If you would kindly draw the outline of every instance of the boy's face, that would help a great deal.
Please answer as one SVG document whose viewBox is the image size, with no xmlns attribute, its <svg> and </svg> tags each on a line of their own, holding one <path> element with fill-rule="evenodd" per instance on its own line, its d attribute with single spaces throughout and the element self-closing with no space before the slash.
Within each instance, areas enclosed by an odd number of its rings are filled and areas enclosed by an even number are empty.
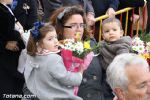
<svg viewBox="0 0 150 100">
<path fill-rule="evenodd" d="M 121 38 L 122 35 L 123 37 L 123 30 L 120 29 L 120 27 L 117 22 L 109 22 L 111 23 L 107 23 L 103 25 L 103 39 L 110 42 L 116 41 Z"/>
</svg>

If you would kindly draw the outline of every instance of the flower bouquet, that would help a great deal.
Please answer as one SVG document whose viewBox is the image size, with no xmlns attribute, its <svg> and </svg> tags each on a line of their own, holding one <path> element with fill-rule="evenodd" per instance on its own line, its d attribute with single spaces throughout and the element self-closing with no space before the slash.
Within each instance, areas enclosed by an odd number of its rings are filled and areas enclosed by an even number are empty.
<svg viewBox="0 0 150 100">
<path fill-rule="evenodd" d="M 93 58 L 94 54 L 94 53 L 90 51 L 95 50 L 90 47 L 90 40 L 82 42 L 83 41 L 72 39 L 65 39 L 62 44 L 63 44 L 62 50 L 61 51 L 61 55 L 63 59 L 64 64 L 67 70 L 73 72 L 78 72 L 80 71 L 80 67 L 84 67 L 81 69 L 85 69 L 83 70 L 87 69 Z M 78 89 L 78 87 L 74 87 L 74 94 L 77 95 Z"/>
<path fill-rule="evenodd" d="M 134 37 L 136 38 L 133 38 L 132 43 L 132 50 L 134 51 L 139 55 L 145 59 L 146 59 L 150 66 L 150 42 L 146 41 L 144 41 L 138 37 Z"/>
<path fill-rule="evenodd" d="M 85 69 L 83 70 L 87 69 L 93 58 L 94 54 L 92 51 L 94 51 L 99 48 L 99 45 L 92 48 L 90 46 L 90 40 L 85 41 L 81 41 L 80 37 L 80 33 L 76 33 L 76 35 L 75 39 L 66 39 L 60 42 L 63 44 L 61 51 L 61 55 L 63 59 L 64 64 L 67 70 L 73 72 L 79 72 L 81 67 L 83 68 L 81 69 Z M 77 95 L 78 89 L 78 87 L 74 87 L 74 94 Z"/>
<path fill-rule="evenodd" d="M 82 67 L 84 67 L 84 69 L 88 69 L 87 68 L 92 60 L 94 53 L 90 51 L 92 50 L 90 46 L 90 41 L 84 41 L 86 42 L 78 41 L 74 40 L 76 39 L 66 39 L 64 40 L 63 41 L 63 46 L 61 51 L 61 55 L 63 59 L 65 66 L 68 71 L 77 72 L 79 71 L 79 67 L 82 63 Z"/>
</svg>

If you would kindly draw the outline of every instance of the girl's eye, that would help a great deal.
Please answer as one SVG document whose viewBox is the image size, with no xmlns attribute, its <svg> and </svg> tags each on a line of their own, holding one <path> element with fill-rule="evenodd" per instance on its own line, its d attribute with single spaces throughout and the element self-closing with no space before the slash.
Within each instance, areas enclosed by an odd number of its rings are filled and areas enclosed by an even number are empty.
<svg viewBox="0 0 150 100">
<path fill-rule="evenodd" d="M 52 39 L 53 38 L 49 38 L 50 42 Z"/>
<path fill-rule="evenodd" d="M 55 37 L 53 37 L 49 38 L 50 41 L 58 38 L 57 37 L 56 35 Z"/>
<path fill-rule="evenodd" d="M 117 29 L 112 29 L 115 31 L 117 31 Z"/>
</svg>

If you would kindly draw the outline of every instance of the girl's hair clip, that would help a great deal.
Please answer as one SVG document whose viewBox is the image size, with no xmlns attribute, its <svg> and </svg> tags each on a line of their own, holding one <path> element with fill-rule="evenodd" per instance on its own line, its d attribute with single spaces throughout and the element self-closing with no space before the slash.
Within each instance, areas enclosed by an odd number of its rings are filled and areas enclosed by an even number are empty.
<svg viewBox="0 0 150 100">
<path fill-rule="evenodd" d="M 39 29 L 44 26 L 44 22 L 42 22 L 38 21 L 34 23 L 34 27 L 31 29 L 31 33 L 34 39 L 38 39 L 40 37 L 40 33 Z"/>
</svg>

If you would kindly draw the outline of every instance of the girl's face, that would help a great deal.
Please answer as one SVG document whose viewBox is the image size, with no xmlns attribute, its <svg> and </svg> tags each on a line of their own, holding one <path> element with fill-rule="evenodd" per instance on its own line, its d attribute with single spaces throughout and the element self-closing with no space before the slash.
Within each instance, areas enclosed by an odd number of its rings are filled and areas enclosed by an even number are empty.
<svg viewBox="0 0 150 100">
<path fill-rule="evenodd" d="M 109 41 L 111 42 L 116 41 L 121 38 L 122 35 L 123 37 L 123 30 L 120 29 L 120 27 L 117 22 L 109 22 L 111 23 L 107 23 L 103 25 L 103 36 L 104 40 Z"/>
<path fill-rule="evenodd" d="M 74 14 L 76 15 L 72 15 L 67 21 L 64 25 L 64 31 L 63 32 L 64 38 L 68 39 L 72 39 L 77 38 L 77 32 L 80 39 L 82 38 L 85 26 L 83 19 L 83 17 L 79 14 Z"/>
<path fill-rule="evenodd" d="M 43 39 L 41 43 L 41 48 L 44 49 L 51 51 L 49 52 L 54 52 L 58 51 L 58 45 L 59 43 L 57 37 L 56 31 L 54 30 L 55 31 L 48 32 L 44 38 Z"/>
</svg>

